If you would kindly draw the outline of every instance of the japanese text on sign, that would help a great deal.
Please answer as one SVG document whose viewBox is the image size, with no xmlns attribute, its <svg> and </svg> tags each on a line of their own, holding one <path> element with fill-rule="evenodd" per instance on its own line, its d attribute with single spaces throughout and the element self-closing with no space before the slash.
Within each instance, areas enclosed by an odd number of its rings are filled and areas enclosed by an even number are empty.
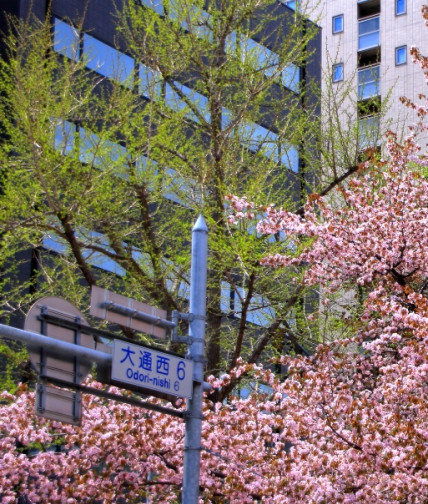
<svg viewBox="0 0 428 504">
<path fill-rule="evenodd" d="M 145 388 L 162 392 L 176 396 L 191 398 L 193 385 L 193 362 L 178 356 L 161 352 L 156 350 L 120 340 L 114 340 L 114 346 L 112 368 L 112 379 L 122 382 L 131 384 Z"/>
</svg>

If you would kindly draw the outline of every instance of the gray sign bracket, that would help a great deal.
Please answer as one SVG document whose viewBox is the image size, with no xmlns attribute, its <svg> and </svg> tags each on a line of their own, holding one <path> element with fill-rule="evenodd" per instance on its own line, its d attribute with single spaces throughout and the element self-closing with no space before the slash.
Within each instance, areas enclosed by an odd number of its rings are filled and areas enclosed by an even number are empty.
<svg viewBox="0 0 428 504">
<path fill-rule="evenodd" d="M 168 329 L 174 329 L 175 327 L 174 322 L 139 311 L 113 302 L 109 301 L 101 304 L 100 306 L 112 312 L 128 316 L 134 319 L 143 321 L 151 324 L 157 326 L 162 327 Z"/>
<path fill-rule="evenodd" d="M 191 346 L 195 342 L 204 342 L 204 339 L 195 337 L 187 336 L 182 336 L 178 335 L 179 320 L 183 320 L 188 322 L 189 324 L 196 320 L 201 320 L 205 321 L 206 317 L 203 315 L 199 315 L 192 313 L 184 313 L 177 310 L 173 310 L 171 318 L 174 325 L 171 332 L 171 342 L 178 343 L 182 343 Z"/>
</svg>

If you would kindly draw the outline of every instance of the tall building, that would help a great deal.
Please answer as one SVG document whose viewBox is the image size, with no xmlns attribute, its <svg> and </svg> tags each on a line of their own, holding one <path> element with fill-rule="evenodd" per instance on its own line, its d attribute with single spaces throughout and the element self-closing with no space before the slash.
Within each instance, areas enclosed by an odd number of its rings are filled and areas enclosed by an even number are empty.
<svg viewBox="0 0 428 504">
<path fill-rule="evenodd" d="M 40 53 L 67 67 L 76 65 L 107 104 L 112 90 L 132 104 L 134 127 L 110 130 L 122 123 L 106 120 L 103 109 L 95 119 L 90 106 L 81 113 L 51 113 L 43 118 L 45 129 L 36 143 L 42 154 L 53 155 L 44 165 L 56 197 L 58 167 L 89 173 L 91 192 L 84 211 L 73 211 L 81 196 L 62 189 L 56 204 L 72 209 L 66 223 L 62 213 L 52 211 L 44 187 L 39 196 L 42 227 L 21 248 L 20 235 L 14 243 L 20 255 L 20 268 L 8 286 L 22 287 L 19 309 L 33 302 L 47 283 L 45 272 L 71 268 L 67 278 L 77 279 L 75 292 L 58 292 L 55 281 L 50 282 L 50 295 L 74 295 L 82 310 L 88 308 L 79 286 L 99 285 L 154 304 L 166 310 L 187 311 L 189 224 L 199 212 L 206 218 L 212 235 L 232 239 L 236 232 L 230 232 L 225 214 L 227 192 L 267 197 L 262 203 L 273 201 L 299 207 L 312 172 L 306 151 L 317 160 L 309 123 L 320 114 L 317 95 L 307 83 L 320 84 L 320 34 L 317 26 L 303 18 L 296 19 L 293 2 L 267 1 L 250 13 L 239 1 L 220 3 L 224 11 L 234 4 L 235 10 L 225 24 L 215 1 L 193 11 L 191 2 L 168 2 L 145 0 L 129 3 L 149 25 L 146 31 L 133 27 L 134 38 L 126 43 L 115 27 L 122 3 L 114 0 L 19 0 L 11 12 L 25 19 L 31 11 L 41 21 L 49 17 L 53 47 Z M 248 269 L 259 263 L 246 253 L 248 265 L 236 261 L 236 250 L 229 246 L 227 254 L 216 250 L 216 267 L 212 267 L 207 305 L 208 346 L 208 369 L 218 371 L 222 340 L 237 341 L 236 350 L 220 357 L 231 368 L 239 355 L 256 361 L 265 357 L 285 316 L 281 312 L 285 287 L 277 279 L 266 289 L 268 275 L 260 267 L 248 281 Z M 280 344 L 286 339 L 286 329 L 281 328 Z M 110 191 L 113 180 L 118 193 Z M 252 232 L 242 229 L 244 239 Z M 16 260 L 8 250 L 8 261 Z M 71 187 L 66 180 L 60 187 Z M 114 117 L 114 105 L 108 111 Z M 253 253 L 261 254 L 259 246 Z"/>
<path fill-rule="evenodd" d="M 426 55 L 428 51 L 428 31 L 422 16 L 422 6 L 427 3 L 423 0 L 312 0 L 311 4 L 316 13 L 317 21 L 322 28 L 323 38 L 322 45 L 324 90 L 328 87 L 333 88 L 333 93 L 342 86 L 343 91 L 349 92 L 349 97 L 354 103 L 352 112 L 360 124 L 363 132 L 362 146 L 372 141 L 379 142 L 379 135 L 389 128 L 401 135 L 408 135 L 407 127 L 417 122 L 416 112 L 403 106 L 399 98 L 405 96 L 417 104 L 419 93 L 426 93 L 426 82 L 418 65 L 413 64 L 410 49 L 415 46 Z"/>
</svg>

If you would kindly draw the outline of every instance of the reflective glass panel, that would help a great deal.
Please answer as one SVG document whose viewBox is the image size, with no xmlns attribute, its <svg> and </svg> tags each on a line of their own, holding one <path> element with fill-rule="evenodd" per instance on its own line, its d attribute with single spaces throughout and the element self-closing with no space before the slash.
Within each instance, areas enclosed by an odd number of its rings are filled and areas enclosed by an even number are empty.
<svg viewBox="0 0 428 504">
<path fill-rule="evenodd" d="M 341 63 L 339 64 L 337 64 L 333 65 L 333 82 L 338 82 L 343 80 L 344 75 L 343 68 L 343 64 Z"/>
<path fill-rule="evenodd" d="M 378 46 L 380 41 L 379 36 L 379 16 L 362 21 L 359 22 L 359 43 L 358 50 L 364 50 L 369 48 Z"/>
<path fill-rule="evenodd" d="M 80 43 L 79 36 L 79 32 L 75 28 L 68 24 L 56 18 L 55 17 L 54 24 L 54 50 L 62 54 L 70 59 L 77 61 L 79 57 L 79 47 Z"/>
<path fill-rule="evenodd" d="M 358 95 L 359 99 L 366 99 L 380 94 L 380 67 L 379 65 L 370 67 L 358 71 Z"/>
<path fill-rule="evenodd" d="M 333 33 L 338 33 L 343 32 L 343 15 L 333 16 Z"/>
<path fill-rule="evenodd" d="M 160 73 L 142 64 L 140 64 L 139 74 L 140 78 L 140 84 L 139 88 L 140 94 L 147 98 L 151 100 L 159 99 L 161 95 L 161 88 L 162 78 Z"/>
<path fill-rule="evenodd" d="M 163 0 L 140 0 L 142 5 L 143 5 L 147 7 L 161 15 L 163 15 L 164 12 L 163 7 Z"/>
<path fill-rule="evenodd" d="M 300 85 L 300 69 L 297 65 L 293 64 L 289 64 L 282 72 L 282 81 L 283 85 L 296 93 L 300 92 L 299 91 Z"/>
<path fill-rule="evenodd" d="M 129 86 L 133 85 L 131 81 L 134 67 L 134 60 L 130 57 L 112 47 L 85 33 L 84 38 L 84 53 L 87 57 L 87 67 L 107 77 Z"/>
<path fill-rule="evenodd" d="M 407 46 L 403 46 L 396 48 L 396 65 L 402 65 L 407 63 Z"/>
<path fill-rule="evenodd" d="M 199 113 L 208 122 L 210 118 L 208 99 L 203 95 L 192 89 L 178 82 L 174 81 L 175 88 L 177 89 L 192 102 Z M 173 87 L 167 84 L 165 88 L 165 102 L 167 106 L 178 112 L 188 110 L 188 117 L 199 123 L 199 119 L 186 102 Z"/>
<path fill-rule="evenodd" d="M 396 15 L 401 15 L 406 13 L 406 0 L 396 0 Z"/>
</svg>

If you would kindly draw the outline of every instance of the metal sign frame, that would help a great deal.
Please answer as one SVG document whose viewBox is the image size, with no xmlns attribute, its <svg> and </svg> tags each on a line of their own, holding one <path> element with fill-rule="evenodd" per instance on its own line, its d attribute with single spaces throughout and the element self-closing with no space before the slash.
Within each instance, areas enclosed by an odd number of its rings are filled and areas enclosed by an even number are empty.
<svg viewBox="0 0 428 504">
<path fill-rule="evenodd" d="M 175 410 L 143 402 L 130 397 L 121 396 L 81 385 L 80 365 L 97 363 L 101 368 L 112 366 L 113 356 L 108 346 L 101 343 L 96 339 L 102 332 L 84 325 L 78 320 L 56 321 L 59 328 L 65 325 L 70 329 L 75 330 L 77 326 L 82 333 L 91 334 L 94 339 L 94 346 L 81 346 L 75 337 L 73 342 L 65 341 L 48 336 L 34 330 L 23 330 L 0 324 L 0 336 L 26 343 L 30 351 L 36 351 L 42 354 L 38 364 L 39 376 L 43 388 L 50 384 L 59 387 L 69 389 L 67 399 L 73 402 L 73 410 L 70 416 L 74 423 L 78 405 L 74 401 L 74 394 L 87 393 L 176 416 L 185 420 L 184 460 L 182 504 L 197 504 L 199 499 L 200 456 L 201 449 L 202 411 L 203 391 L 211 388 L 203 381 L 205 341 L 206 288 L 207 270 L 207 239 L 208 229 L 201 215 L 192 230 L 192 244 L 190 312 L 186 317 L 189 322 L 189 335 L 187 339 L 178 336 L 180 342 L 186 342 L 189 346 L 187 357 L 193 362 L 192 371 L 192 395 L 187 400 L 186 411 Z M 71 382 L 48 372 L 48 366 L 44 365 L 44 353 L 49 358 L 62 360 L 66 362 L 79 362 L 79 367 L 74 369 L 74 378 Z M 176 326 L 178 314 L 174 313 L 176 321 L 168 323 Z M 182 368 L 177 365 L 176 372 L 181 372 Z M 132 386 L 122 385 L 122 388 L 131 388 Z M 39 319 L 43 324 L 43 316 Z M 182 363 L 186 359 L 180 357 Z"/>
</svg>

